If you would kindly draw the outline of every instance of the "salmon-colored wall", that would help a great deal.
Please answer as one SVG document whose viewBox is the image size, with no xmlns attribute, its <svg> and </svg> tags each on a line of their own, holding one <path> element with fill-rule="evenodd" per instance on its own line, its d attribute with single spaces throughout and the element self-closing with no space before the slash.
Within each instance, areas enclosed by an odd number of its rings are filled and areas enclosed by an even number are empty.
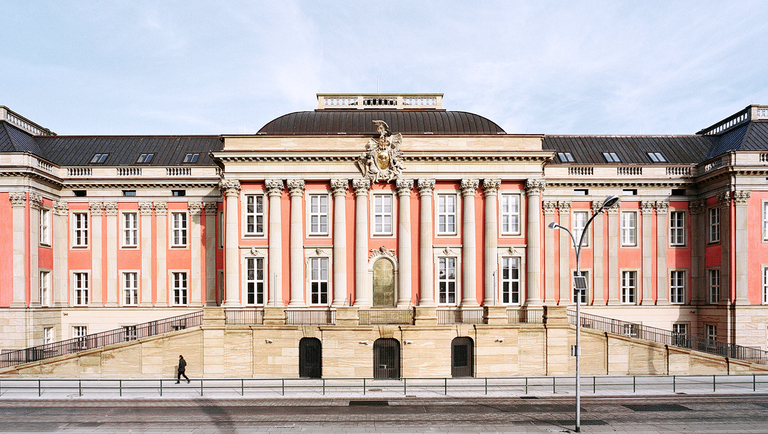
<svg viewBox="0 0 768 434">
<path fill-rule="evenodd" d="M 0 306 L 7 307 L 11 305 L 13 294 L 13 256 L 12 252 L 13 244 L 13 224 L 0 225 L 0 244 L 2 251 L 0 255 Z M 0 221 L 7 222 L 12 222 L 12 208 L 9 196 L 9 193 L 0 193 Z"/>
<path fill-rule="evenodd" d="M 763 267 L 768 265 L 768 242 L 763 240 L 762 226 L 763 218 L 763 214 L 762 210 L 764 201 L 768 201 L 768 192 L 760 191 L 752 191 L 748 204 L 747 213 L 749 233 L 747 239 L 748 255 L 747 266 L 748 298 L 751 304 L 762 304 L 763 276 Z"/>
</svg>

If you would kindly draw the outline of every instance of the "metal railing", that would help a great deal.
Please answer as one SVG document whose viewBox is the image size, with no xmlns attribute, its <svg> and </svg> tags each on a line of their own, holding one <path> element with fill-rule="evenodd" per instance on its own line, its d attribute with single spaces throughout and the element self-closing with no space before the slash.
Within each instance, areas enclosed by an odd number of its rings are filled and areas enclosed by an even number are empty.
<svg viewBox="0 0 768 434">
<path fill-rule="evenodd" d="M 364 309 L 358 311 L 359 323 L 361 325 L 399 324 L 405 324 L 410 325 L 414 323 L 414 313 L 412 309 Z"/>
<path fill-rule="evenodd" d="M 581 327 L 642 339 L 661 344 L 690 349 L 710 354 L 762 364 L 768 364 L 768 352 L 759 349 L 746 347 L 734 344 L 725 343 L 685 333 L 678 333 L 658 328 L 630 322 L 602 317 L 596 315 L 581 313 Z M 575 326 L 576 318 L 575 311 L 568 311 L 569 322 Z"/>
<path fill-rule="evenodd" d="M 310 310 L 302 309 L 300 310 L 286 310 L 286 324 L 293 325 L 325 325 L 334 324 L 336 314 L 335 310 Z"/>
<path fill-rule="evenodd" d="M 544 322 L 543 317 L 544 309 L 534 309 L 528 308 L 526 309 L 512 310 L 508 309 L 507 312 L 508 323 L 511 324 L 521 323 L 538 324 L 543 324 Z"/>
<path fill-rule="evenodd" d="M 53 343 L 40 345 L 24 349 L 7 352 L 0 354 L 0 367 L 8 367 L 40 360 L 79 352 L 87 350 L 137 339 L 201 325 L 204 312 L 200 311 L 121 328 L 87 335 Z"/>
<path fill-rule="evenodd" d="M 263 324 L 263 320 L 264 314 L 263 310 L 258 310 L 254 309 L 250 310 L 233 309 L 225 310 L 226 318 L 226 324 L 246 325 L 259 324 Z"/>
<path fill-rule="evenodd" d="M 439 309 L 436 311 L 437 317 L 437 324 L 482 324 L 485 322 L 484 317 L 484 311 L 481 309 Z"/>
</svg>

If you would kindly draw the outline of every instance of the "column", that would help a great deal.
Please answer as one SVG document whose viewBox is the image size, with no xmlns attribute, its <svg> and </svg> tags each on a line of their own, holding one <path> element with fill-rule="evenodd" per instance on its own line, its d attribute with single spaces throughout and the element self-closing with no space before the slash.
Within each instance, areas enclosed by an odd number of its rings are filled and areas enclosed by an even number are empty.
<svg viewBox="0 0 768 434">
<path fill-rule="evenodd" d="M 545 252 L 544 265 L 544 279 L 545 293 L 544 302 L 554 301 L 555 275 L 554 271 L 556 266 L 555 251 L 555 237 L 561 237 L 557 232 L 562 232 L 568 238 L 568 234 L 565 231 L 544 229 L 544 248 Z M 555 215 L 557 211 L 557 201 L 544 201 L 542 204 L 545 228 L 555 221 Z"/>
<path fill-rule="evenodd" d="M 30 234 L 29 239 L 30 261 L 30 273 L 29 277 L 30 285 L 30 307 L 38 307 L 41 305 L 39 276 L 40 278 L 39 263 L 40 225 L 40 212 L 43 207 L 43 203 L 42 196 L 31 192 L 29 197 L 30 205 Z"/>
<path fill-rule="evenodd" d="M 653 260 L 655 256 L 653 252 L 653 216 L 654 202 L 650 201 L 642 201 L 640 210 L 641 216 L 641 231 L 642 265 L 642 298 L 641 305 L 654 305 L 652 290 L 653 288 Z M 657 291 L 660 291 L 662 287 L 658 287 Z M 657 300 L 660 295 L 657 294 Z"/>
<path fill-rule="evenodd" d="M 476 274 L 477 270 L 476 261 L 477 254 L 476 247 L 475 197 L 479 182 L 477 179 L 462 179 L 460 184 L 463 200 L 462 258 L 463 264 L 463 283 L 462 293 L 463 297 L 461 303 L 461 307 L 475 307 L 479 306 L 477 301 L 476 286 Z"/>
<path fill-rule="evenodd" d="M 90 292 L 91 296 L 90 305 L 96 307 L 100 307 L 104 305 L 103 299 L 102 276 L 103 264 L 102 253 L 102 227 L 103 203 L 94 202 L 89 204 L 90 218 L 89 218 L 91 241 L 91 259 Z"/>
<path fill-rule="evenodd" d="M 720 208 L 720 242 L 721 250 L 720 283 L 720 301 L 726 303 L 730 304 L 731 300 L 731 287 L 730 283 L 731 265 L 731 246 L 730 242 L 731 236 L 731 220 L 730 216 L 731 200 L 731 192 L 727 191 L 718 195 L 718 205 Z M 732 336 L 730 326 L 727 332 L 729 337 Z M 729 339 L 728 342 L 734 342 Z"/>
<path fill-rule="evenodd" d="M 737 258 L 735 262 L 735 289 L 736 295 L 735 303 L 738 305 L 749 305 L 748 294 L 748 285 L 747 276 L 749 259 L 748 238 L 748 226 L 747 205 L 751 194 L 750 191 L 738 190 L 740 191 L 734 191 L 733 196 L 735 207 L 734 233 L 735 237 L 734 243 L 735 249 L 735 254 L 731 256 Z"/>
<path fill-rule="evenodd" d="M 53 307 L 65 307 L 68 303 L 68 275 L 67 253 L 69 248 L 68 241 L 68 206 L 66 202 L 58 201 L 54 201 L 53 205 L 52 230 L 53 258 L 53 277 L 52 281 L 53 301 Z"/>
<path fill-rule="evenodd" d="M 368 192 L 370 188 L 370 179 L 354 179 L 353 184 L 356 210 L 355 219 L 355 306 L 367 307 L 371 305 L 370 288 L 366 287 L 367 264 L 368 258 Z"/>
<path fill-rule="evenodd" d="M 26 217 L 25 219 L 27 196 L 25 192 L 13 192 L 8 195 L 12 208 L 12 222 L 13 234 L 12 238 L 13 260 L 13 295 L 11 307 L 16 308 L 22 308 L 26 307 L 25 297 L 26 273 L 26 240 L 25 235 Z"/>
<path fill-rule="evenodd" d="M 559 231 L 559 241 L 559 304 L 562 305 L 571 301 L 576 302 L 572 299 L 573 287 L 570 266 L 570 255 L 573 250 L 573 241 L 566 231 Z M 570 216 L 571 202 L 559 201 L 558 206 L 560 224 L 570 228 Z M 554 231 L 545 229 L 545 233 Z"/>
<path fill-rule="evenodd" d="M 107 295 L 106 306 L 111 307 L 118 307 L 118 300 L 120 276 L 118 275 L 117 262 L 118 240 L 119 240 L 118 231 L 118 208 L 116 202 L 105 202 L 104 209 L 106 215 L 107 229 L 107 249 L 106 253 L 107 263 L 106 269 L 107 275 Z"/>
<path fill-rule="evenodd" d="M 526 182 L 526 192 L 528 209 L 527 218 L 527 246 L 526 250 L 527 272 L 527 295 L 525 303 L 532 305 L 542 305 L 540 289 L 541 291 L 541 246 L 540 242 L 541 232 L 541 223 L 540 219 L 541 209 L 541 194 L 546 186 L 546 182 L 542 179 L 528 179 Z"/>
<path fill-rule="evenodd" d="M 240 306 L 239 287 L 240 289 L 239 268 L 239 205 L 240 181 L 231 179 L 224 179 L 220 181 L 220 189 L 224 191 L 226 204 L 225 213 L 226 218 L 225 229 L 225 299 L 223 306 L 227 307 Z"/>
<path fill-rule="evenodd" d="M 216 235 L 216 217 L 218 210 L 217 202 L 205 202 L 203 206 L 205 218 L 205 266 L 206 286 L 205 305 L 212 307 L 217 306 L 216 293 Z"/>
<path fill-rule="evenodd" d="M 167 251 L 168 247 L 167 236 L 167 202 L 155 202 L 154 205 L 156 220 L 156 250 L 157 254 L 156 263 L 157 272 L 156 279 L 156 287 L 157 289 L 155 307 L 168 307 L 167 264 Z"/>
<path fill-rule="evenodd" d="M 608 223 L 608 244 L 609 248 L 608 255 L 608 305 L 616 305 L 620 304 L 619 293 L 619 279 L 618 256 L 620 236 L 619 229 L 619 206 L 614 206 L 605 211 L 607 215 Z"/>
<path fill-rule="evenodd" d="M 689 204 L 690 223 L 687 228 L 690 232 L 690 245 L 692 258 L 691 263 L 691 304 L 697 306 L 706 303 L 705 251 L 706 237 L 706 233 L 705 212 L 706 206 L 704 201 L 699 200 Z"/>
<path fill-rule="evenodd" d="M 305 181 L 298 179 L 288 179 L 287 184 L 290 195 L 290 299 L 289 306 L 304 306 L 304 263 L 303 240 L 303 196 L 305 188 Z"/>
<path fill-rule="evenodd" d="M 606 305 L 604 293 L 604 231 L 604 217 L 599 217 L 592 220 L 594 238 L 593 250 L 593 299 L 592 304 L 601 306 Z M 591 206 L 593 215 L 602 207 L 603 201 L 593 201 Z"/>
<path fill-rule="evenodd" d="M 411 284 L 412 280 L 411 273 L 412 262 L 411 257 L 411 229 L 410 206 L 411 195 L 413 187 L 413 179 L 397 179 L 396 184 L 399 207 L 398 248 L 399 274 L 397 306 L 401 308 L 408 307 L 411 303 Z"/>
<path fill-rule="evenodd" d="M 432 224 L 433 208 L 432 204 L 433 198 L 432 196 L 435 185 L 435 179 L 419 179 L 418 184 L 420 199 L 420 290 L 419 306 L 435 306 L 433 295 L 434 293 L 433 273 L 434 261 L 432 249 L 433 233 Z"/>
<path fill-rule="evenodd" d="M 202 268 L 201 247 L 202 240 L 201 221 L 201 217 L 203 205 L 202 202 L 192 202 L 188 204 L 190 216 L 190 250 L 191 276 L 200 276 Z M 202 282 L 200 278 L 191 278 L 189 282 L 190 292 L 189 307 L 202 307 L 202 299 L 201 286 Z"/>
<path fill-rule="evenodd" d="M 282 274 L 282 244 L 281 221 L 281 201 L 284 185 L 282 180 L 270 179 L 265 181 L 265 186 L 267 190 L 269 201 L 269 239 L 268 252 L 269 256 L 268 275 L 269 287 L 267 293 L 267 301 L 272 297 L 272 305 L 284 306 L 280 281 L 280 277 Z"/>
<path fill-rule="evenodd" d="M 483 304 L 486 306 L 494 306 L 494 300 L 498 299 L 496 280 L 494 277 L 497 270 L 497 266 L 498 222 L 497 224 L 498 212 L 497 208 L 498 204 L 497 197 L 501 182 L 500 179 L 483 179 L 483 186 L 485 201 L 484 232 L 484 245 L 485 249 L 484 256 L 485 263 L 484 272 L 484 299 Z"/>
<path fill-rule="evenodd" d="M 141 284 L 140 307 L 152 307 L 152 248 L 151 244 L 153 239 L 152 232 L 152 220 L 153 204 L 150 202 L 139 202 L 139 208 L 141 243 Z"/>
<path fill-rule="evenodd" d="M 346 179 L 332 179 L 330 183 L 333 196 L 334 211 L 333 220 L 333 288 L 334 292 L 332 305 L 337 307 L 345 305 L 347 292 L 346 241 L 346 209 L 345 204 L 349 181 Z"/>
<path fill-rule="evenodd" d="M 655 202 L 657 221 L 656 229 L 657 233 L 656 273 L 657 277 L 656 287 L 657 289 L 657 305 L 669 305 L 669 284 L 667 268 L 667 251 L 668 243 L 667 238 L 668 230 L 667 215 L 669 206 L 668 202 Z"/>
</svg>

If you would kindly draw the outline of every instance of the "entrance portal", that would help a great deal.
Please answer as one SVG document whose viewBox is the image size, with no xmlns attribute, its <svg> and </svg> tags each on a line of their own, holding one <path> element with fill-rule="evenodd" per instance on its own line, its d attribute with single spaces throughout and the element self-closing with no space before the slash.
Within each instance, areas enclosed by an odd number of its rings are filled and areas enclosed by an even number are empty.
<svg viewBox="0 0 768 434">
<path fill-rule="evenodd" d="M 374 378 L 379 379 L 395 379 L 400 378 L 400 354 L 399 341 L 392 338 L 383 338 L 375 340 L 373 348 L 374 358 Z"/>
<path fill-rule="evenodd" d="M 458 337 L 452 340 L 452 377 L 473 377 L 473 342 L 471 338 L 465 337 Z"/>
<path fill-rule="evenodd" d="M 322 345 L 319 339 L 315 338 L 301 338 L 299 345 L 299 376 L 305 378 L 321 378 L 322 374 Z"/>
</svg>

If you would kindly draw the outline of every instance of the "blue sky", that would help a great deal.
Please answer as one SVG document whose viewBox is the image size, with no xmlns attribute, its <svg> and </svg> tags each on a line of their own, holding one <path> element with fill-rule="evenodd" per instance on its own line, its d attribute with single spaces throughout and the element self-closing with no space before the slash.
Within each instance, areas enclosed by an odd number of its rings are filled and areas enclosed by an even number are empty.
<svg viewBox="0 0 768 434">
<path fill-rule="evenodd" d="M 445 109 L 474 112 L 495 121 L 509 133 L 584 134 L 690 134 L 752 104 L 768 104 L 768 1 L 465 1 L 133 1 L 56 1 L 4 0 L 0 6 L 0 103 L 60 134 L 199 134 L 254 133 L 271 119 L 289 112 L 315 109 L 317 93 L 378 91 L 383 92 L 443 92 Z"/>
</svg>

